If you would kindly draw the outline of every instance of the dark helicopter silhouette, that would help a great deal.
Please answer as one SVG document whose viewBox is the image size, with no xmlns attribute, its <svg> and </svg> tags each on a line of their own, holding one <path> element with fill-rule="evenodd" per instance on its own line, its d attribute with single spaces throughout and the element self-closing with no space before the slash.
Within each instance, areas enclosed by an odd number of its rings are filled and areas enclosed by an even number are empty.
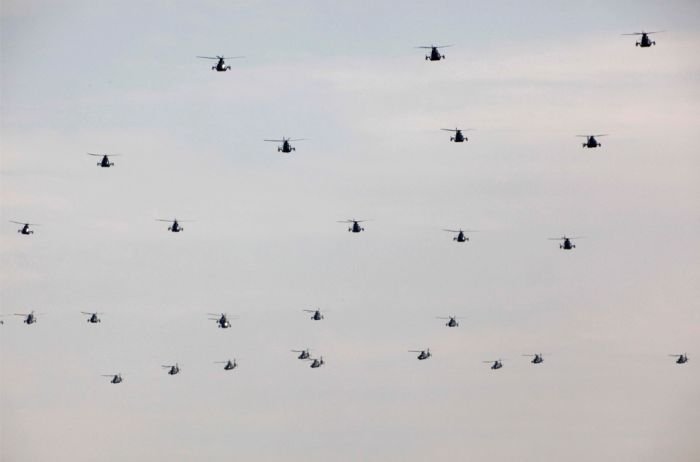
<svg viewBox="0 0 700 462">
<path fill-rule="evenodd" d="M 357 233 L 359 233 L 365 230 L 364 227 L 362 227 L 358 224 L 369 220 L 361 220 L 350 219 L 346 220 L 342 220 L 337 222 L 340 223 L 349 223 L 352 225 L 348 228 L 348 232 Z"/>
<path fill-rule="evenodd" d="M 300 353 L 297 357 L 297 359 L 304 360 L 309 359 L 310 357 L 310 349 L 308 348 L 304 350 L 290 350 L 291 352 Z"/>
<path fill-rule="evenodd" d="M 596 135 L 575 135 L 578 137 L 582 137 L 587 138 L 586 142 L 582 143 L 582 147 L 585 148 L 591 148 L 602 147 L 602 144 L 597 141 L 595 137 L 609 136 L 606 134 L 600 134 Z"/>
<path fill-rule="evenodd" d="M 447 57 L 438 51 L 439 48 L 444 48 L 454 46 L 450 45 L 438 46 L 432 45 L 430 46 L 419 46 L 414 48 L 427 49 L 431 50 L 430 54 L 425 56 L 425 60 L 434 61 L 438 61 Z"/>
<path fill-rule="evenodd" d="M 30 226 L 39 226 L 38 224 L 26 223 L 9 220 L 9 222 L 22 225 L 22 228 L 17 231 L 19 233 L 25 235 L 30 235 L 34 233 L 34 231 L 29 229 Z"/>
<path fill-rule="evenodd" d="M 37 315 L 38 314 L 34 312 L 36 311 L 31 311 L 31 312 L 27 314 L 19 313 L 14 313 L 14 315 L 24 317 L 23 323 L 30 325 L 38 322 Z"/>
<path fill-rule="evenodd" d="M 318 358 L 310 358 L 306 359 L 311 362 L 310 368 L 318 368 L 325 364 L 325 362 L 322 355 Z"/>
<path fill-rule="evenodd" d="M 226 57 L 217 55 L 216 57 L 201 56 L 197 56 L 197 58 L 218 60 L 217 64 L 210 69 L 215 70 L 218 72 L 224 72 L 231 69 L 231 65 L 225 65 L 225 59 L 235 59 L 244 58 L 244 56 L 240 56 Z"/>
<path fill-rule="evenodd" d="M 122 382 L 123 380 L 120 373 L 116 373 L 118 374 L 104 374 L 101 376 L 105 377 L 109 377 L 111 378 L 110 383 L 114 384 L 118 384 Z"/>
<path fill-rule="evenodd" d="M 321 313 L 320 309 L 313 310 L 305 309 L 303 311 L 311 313 L 313 313 L 310 319 L 317 321 L 324 319 L 324 317 Z"/>
<path fill-rule="evenodd" d="M 636 46 L 641 48 L 650 47 L 653 45 L 656 45 L 656 42 L 651 40 L 648 36 L 655 33 L 666 32 L 664 31 L 657 31 L 647 32 L 641 31 L 643 32 L 639 32 L 622 34 L 620 35 L 641 35 L 640 41 L 636 42 Z"/>
<path fill-rule="evenodd" d="M 216 364 L 225 364 L 224 369 L 225 370 L 232 370 L 236 368 L 238 366 L 235 357 L 233 360 L 221 361 L 215 361 Z"/>
<path fill-rule="evenodd" d="M 496 370 L 502 368 L 503 366 L 502 362 L 503 360 L 501 359 L 497 359 L 499 360 L 494 360 L 482 361 L 485 363 L 492 363 L 491 367 L 489 367 L 493 370 Z"/>
<path fill-rule="evenodd" d="M 687 354 L 683 353 L 685 354 L 671 354 L 668 356 L 677 357 L 676 364 L 684 364 L 689 361 Z"/>
<path fill-rule="evenodd" d="M 543 357 L 542 353 L 538 353 L 540 354 L 525 354 L 521 356 L 529 357 L 533 357 L 533 359 L 531 361 L 531 363 L 535 364 L 539 364 L 543 362 Z"/>
<path fill-rule="evenodd" d="M 97 163 L 97 166 L 99 166 L 103 168 L 108 168 L 114 166 L 115 164 L 109 160 L 109 156 L 113 157 L 118 156 L 120 156 L 120 154 L 106 154 L 86 153 L 91 156 L 102 157 L 101 161 Z"/>
<path fill-rule="evenodd" d="M 168 374 L 171 375 L 175 375 L 179 373 L 180 371 L 180 369 L 178 363 L 174 364 L 176 365 L 164 365 L 160 367 L 167 369 L 168 369 Z"/>
<path fill-rule="evenodd" d="M 464 242 L 469 241 L 469 237 L 465 236 L 465 232 L 476 232 L 472 230 L 466 230 L 458 229 L 460 230 L 443 229 L 443 231 L 444 231 L 457 234 L 457 236 L 453 237 L 453 241 L 460 242 Z"/>
<path fill-rule="evenodd" d="M 461 133 L 465 131 L 470 131 L 474 129 L 457 129 L 459 128 L 452 129 L 447 129 L 443 128 L 440 130 L 454 132 L 454 136 L 450 136 L 450 141 L 453 142 L 459 143 L 468 141 L 468 138 Z"/>
<path fill-rule="evenodd" d="M 424 350 L 408 350 L 408 352 L 419 353 L 417 357 L 418 360 L 425 360 L 431 357 L 432 355 L 429 348 L 428 348 Z"/>
<path fill-rule="evenodd" d="M 456 319 L 462 319 L 456 316 L 449 316 L 447 317 L 436 317 L 437 319 L 448 320 L 448 321 L 445 325 L 448 327 L 457 327 L 460 325 L 459 324 Z"/>
<path fill-rule="evenodd" d="M 87 320 L 88 323 L 93 323 L 93 324 L 102 322 L 101 321 L 101 320 L 98 316 L 98 314 L 104 314 L 102 313 L 96 313 L 98 312 L 93 313 L 87 312 L 83 312 L 81 311 L 82 314 L 89 316 Z"/>
<path fill-rule="evenodd" d="M 559 238 L 549 238 L 549 240 L 558 240 L 563 241 L 560 245 L 560 249 L 569 250 L 576 248 L 576 245 L 571 242 L 572 239 L 580 239 L 584 237 L 569 237 L 563 236 Z"/>
<path fill-rule="evenodd" d="M 156 221 L 171 222 L 172 222 L 171 226 L 168 227 L 168 231 L 170 231 L 174 233 L 176 233 L 184 231 L 184 227 L 181 227 L 179 223 L 190 222 L 193 220 L 183 220 L 171 219 L 173 220 L 165 219 L 156 219 Z"/>
<path fill-rule="evenodd" d="M 229 319 L 239 319 L 236 317 L 228 317 L 228 315 L 224 313 L 219 314 L 213 313 L 206 313 L 210 316 L 215 316 L 208 318 L 217 322 L 217 327 L 224 329 L 229 328 L 232 326 Z"/>
<path fill-rule="evenodd" d="M 263 141 L 270 142 L 280 142 L 283 144 L 280 146 L 278 146 L 278 152 L 286 153 L 290 153 L 297 149 L 291 145 L 291 142 L 301 141 L 307 139 L 293 139 L 284 137 L 280 140 L 274 139 L 266 139 Z"/>
</svg>

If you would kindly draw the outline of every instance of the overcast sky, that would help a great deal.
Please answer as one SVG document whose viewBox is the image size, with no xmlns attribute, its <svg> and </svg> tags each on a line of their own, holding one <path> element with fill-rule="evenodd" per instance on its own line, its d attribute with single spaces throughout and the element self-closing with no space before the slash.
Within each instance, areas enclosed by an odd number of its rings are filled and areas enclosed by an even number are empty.
<svg viewBox="0 0 700 462">
<path fill-rule="evenodd" d="M 693 1 L 444 1 L 436 2 L 206 1 L 2 1 L 1 10 L 0 306 L 5 323 L 0 328 L 0 459 L 10 461 L 232 460 L 343 461 L 483 460 L 488 461 L 688 461 L 700 459 L 700 305 L 700 159 L 700 3 Z M 226 74 L 210 71 L 211 63 L 195 55 L 243 55 Z M 309 347 L 328 364 L 314 371 L 288 350 Z M 661 29 L 655 48 L 635 48 L 637 38 L 620 33 Z M 443 62 L 426 62 L 418 45 L 450 44 Z M 114 169 L 100 169 L 86 152 L 119 152 Z M 575 134 L 607 133 L 600 149 L 584 150 Z M 223 312 L 240 317 L 229 330 L 218 329 L 205 313 Z M 467 143 L 454 145 L 440 128 L 474 128 Z M 305 138 L 289 156 L 263 138 Z M 477 229 L 468 243 L 457 244 L 441 228 Z M 548 237 L 580 235 L 575 251 L 564 252 Z M 350 234 L 337 219 L 369 219 L 362 234 Z M 177 235 L 154 218 L 194 219 Z M 9 220 L 39 223 L 33 236 L 20 236 Z M 329 310 L 322 322 L 312 322 L 302 310 L 316 306 Z M 462 315 L 461 326 L 450 330 L 435 316 Z M 101 325 L 87 324 L 81 311 L 103 311 Z M 236 357 L 241 367 L 229 373 L 213 362 Z M 408 350 L 428 347 L 435 357 L 419 362 Z M 521 354 L 546 352 L 544 364 L 534 366 Z M 32 327 L 11 313 L 41 312 Z M 182 374 L 170 377 L 159 365 L 178 361 Z M 691 362 L 679 367 L 667 354 L 687 352 Z M 504 369 L 493 371 L 481 361 L 504 358 Z M 120 386 L 99 375 L 118 372 L 125 377 Z"/>
</svg>

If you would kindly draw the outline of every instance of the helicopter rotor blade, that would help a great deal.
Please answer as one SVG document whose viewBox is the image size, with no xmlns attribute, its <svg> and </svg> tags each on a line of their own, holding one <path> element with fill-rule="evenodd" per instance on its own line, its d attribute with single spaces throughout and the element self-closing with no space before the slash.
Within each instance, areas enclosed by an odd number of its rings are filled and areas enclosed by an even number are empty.
<svg viewBox="0 0 700 462">
<path fill-rule="evenodd" d="M 307 140 L 309 139 L 289 139 L 286 141 L 290 142 L 294 141 L 294 142 L 298 141 Z"/>
<path fill-rule="evenodd" d="M 219 57 L 215 57 L 201 56 L 196 56 L 197 58 L 206 59 L 212 59 L 216 60 L 220 59 Z"/>
<path fill-rule="evenodd" d="M 10 222 L 16 224 L 23 225 L 36 226 L 40 226 L 40 224 L 33 223 L 21 222 L 11 220 L 7 220 Z"/>
<path fill-rule="evenodd" d="M 288 140 L 286 140 L 269 139 L 268 139 L 264 139 L 263 141 L 270 142 L 283 142 Z"/>
</svg>

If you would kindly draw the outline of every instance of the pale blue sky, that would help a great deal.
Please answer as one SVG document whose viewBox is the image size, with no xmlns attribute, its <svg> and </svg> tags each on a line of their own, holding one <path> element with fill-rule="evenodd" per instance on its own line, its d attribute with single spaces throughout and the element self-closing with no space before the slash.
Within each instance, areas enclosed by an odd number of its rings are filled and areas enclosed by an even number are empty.
<svg viewBox="0 0 700 462">
<path fill-rule="evenodd" d="M 636 1 L 354 2 L 77 2 L 3 1 L 0 19 L 1 56 L 0 279 L 2 314 L 34 310 L 47 314 L 30 328 L 12 316 L 0 329 L 0 458 L 14 461 L 172 460 L 413 461 L 435 460 L 542 461 L 686 461 L 700 459 L 700 374 L 693 358 L 700 358 L 700 268 L 697 134 L 700 127 L 700 4 L 693 2 Z M 322 369 L 310 370 L 287 350 L 311 346 L 328 361 Z M 662 29 L 657 47 L 641 50 L 620 33 Z M 222 75 L 195 55 L 247 55 Z M 443 62 L 429 63 L 415 45 L 454 42 Z M 293 155 L 282 155 L 264 138 L 305 137 Z M 152 219 L 173 216 L 197 220 L 177 236 Z M 439 127 L 475 127 L 465 145 L 450 144 Z M 229 331 L 218 330 L 205 313 L 225 311 L 240 318 Z M 121 152 L 113 169 L 99 169 L 85 152 Z M 610 133 L 599 150 L 583 150 L 575 134 Z M 454 244 L 444 227 L 482 229 L 465 245 Z M 546 238 L 566 233 L 586 236 L 571 253 Z M 336 219 L 371 218 L 362 235 L 350 235 Z M 9 219 L 41 223 L 32 237 L 19 236 Z M 325 321 L 313 324 L 301 310 L 315 305 L 329 310 Z M 435 316 L 464 315 L 460 328 L 448 330 Z M 226 374 L 213 361 L 237 357 L 241 368 Z M 435 357 L 420 363 L 405 350 L 430 347 Z M 79 311 L 104 311 L 101 325 L 88 325 Z M 548 352 L 545 364 L 533 367 L 521 353 Z M 687 351 L 692 361 L 680 368 L 666 354 Z M 493 373 L 481 360 L 506 357 L 505 368 Z M 114 387 L 99 375 L 122 371 L 125 383 Z M 177 361 L 184 372 L 171 378 L 158 366 Z"/>
</svg>

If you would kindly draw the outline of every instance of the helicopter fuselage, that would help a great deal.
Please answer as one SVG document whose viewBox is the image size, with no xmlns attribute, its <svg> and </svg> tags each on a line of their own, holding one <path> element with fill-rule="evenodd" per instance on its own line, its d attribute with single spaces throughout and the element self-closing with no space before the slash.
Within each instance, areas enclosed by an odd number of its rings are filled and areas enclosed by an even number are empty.
<svg viewBox="0 0 700 462">
<path fill-rule="evenodd" d="M 181 227 L 177 221 L 174 221 L 172 225 L 167 230 L 175 233 L 179 232 L 184 231 L 184 228 Z"/>
<path fill-rule="evenodd" d="M 457 130 L 457 131 L 454 136 L 450 138 L 450 141 L 457 142 L 457 143 L 462 142 L 468 141 L 467 137 L 464 136 L 460 130 Z"/>
<path fill-rule="evenodd" d="M 287 141 L 284 141 L 282 145 L 278 147 L 278 152 L 286 153 L 290 153 L 296 149 Z"/>
<path fill-rule="evenodd" d="M 34 231 L 29 229 L 29 225 L 27 224 L 25 224 L 19 231 L 18 229 L 18 233 L 25 235 L 30 235 L 34 233 Z"/>
<path fill-rule="evenodd" d="M 460 242 L 464 242 L 469 240 L 470 239 L 466 237 L 463 232 L 460 231 L 458 235 L 452 239 L 455 241 Z"/>
<path fill-rule="evenodd" d="M 458 327 L 459 325 L 455 318 L 450 318 L 450 319 L 446 324 L 447 327 Z"/>
<path fill-rule="evenodd" d="M 349 232 L 358 233 L 364 231 L 364 228 L 360 226 L 358 222 L 353 222 L 352 226 L 348 229 Z"/>
<path fill-rule="evenodd" d="M 571 239 L 565 239 L 563 243 L 561 244 L 560 245 L 560 249 L 569 250 L 571 250 L 575 248 L 576 246 L 569 240 Z"/>
<path fill-rule="evenodd" d="M 98 164 L 97 162 L 97 165 L 103 168 L 108 168 L 115 165 L 114 164 L 114 163 L 110 161 L 107 155 L 106 154 Z"/>
<path fill-rule="evenodd" d="M 652 47 L 650 46 L 657 44 L 649 38 L 647 34 L 643 34 L 639 42 L 636 43 L 636 46 L 643 48 L 648 47 Z"/>
<path fill-rule="evenodd" d="M 587 142 L 583 143 L 581 147 L 588 148 L 595 148 L 603 146 L 592 136 L 588 138 Z"/>
<path fill-rule="evenodd" d="M 441 54 L 437 48 L 433 47 L 431 50 L 430 55 L 426 55 L 425 59 L 431 61 L 438 61 L 442 59 L 445 59 L 445 55 Z"/>
<path fill-rule="evenodd" d="M 500 361 L 496 361 L 491 367 L 492 370 L 496 370 L 501 368 L 503 367 L 501 362 Z"/>
<path fill-rule="evenodd" d="M 225 63 L 223 59 L 219 59 L 218 63 L 214 66 L 213 65 L 212 70 L 216 70 L 218 72 L 224 72 L 228 70 L 231 70 L 231 66 L 229 66 L 225 65 Z"/>
<path fill-rule="evenodd" d="M 92 314 L 87 320 L 88 323 L 100 323 L 101 321 L 97 315 L 98 314 Z"/>
</svg>

